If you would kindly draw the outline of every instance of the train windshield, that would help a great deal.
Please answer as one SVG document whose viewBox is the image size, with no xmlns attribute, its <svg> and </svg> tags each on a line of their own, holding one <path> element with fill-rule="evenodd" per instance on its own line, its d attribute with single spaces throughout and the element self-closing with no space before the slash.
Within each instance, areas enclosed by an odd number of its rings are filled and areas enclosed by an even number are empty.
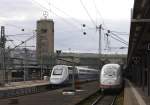
<svg viewBox="0 0 150 105">
<path fill-rule="evenodd" d="M 117 68 L 115 67 L 108 67 L 104 69 L 104 74 L 102 74 L 106 77 L 110 77 L 113 78 L 117 76 Z"/>
<path fill-rule="evenodd" d="M 53 75 L 62 75 L 63 69 L 55 68 L 53 72 Z"/>
</svg>

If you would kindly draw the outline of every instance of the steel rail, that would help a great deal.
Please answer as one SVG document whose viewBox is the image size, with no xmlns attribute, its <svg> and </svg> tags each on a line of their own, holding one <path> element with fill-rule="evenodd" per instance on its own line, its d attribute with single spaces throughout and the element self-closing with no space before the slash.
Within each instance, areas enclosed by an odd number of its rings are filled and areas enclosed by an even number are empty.
<svg viewBox="0 0 150 105">
<path fill-rule="evenodd" d="M 116 96 L 114 96 L 112 103 L 109 105 L 114 105 L 117 98 L 117 94 Z"/>
<path fill-rule="evenodd" d="M 99 102 L 105 97 L 107 97 L 105 95 L 101 95 L 90 105 L 98 105 Z M 117 98 L 117 94 L 115 97 L 114 95 L 112 102 L 108 105 L 114 105 Z"/>
<path fill-rule="evenodd" d="M 91 105 L 95 105 L 104 98 L 104 95 L 100 95 Z"/>
</svg>

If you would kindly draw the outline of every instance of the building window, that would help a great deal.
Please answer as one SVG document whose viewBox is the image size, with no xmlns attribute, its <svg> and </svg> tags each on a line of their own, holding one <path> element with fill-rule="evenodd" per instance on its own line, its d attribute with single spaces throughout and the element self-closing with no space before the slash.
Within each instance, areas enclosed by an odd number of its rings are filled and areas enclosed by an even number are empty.
<svg viewBox="0 0 150 105">
<path fill-rule="evenodd" d="M 41 29 L 41 33 L 46 33 L 47 31 L 47 29 Z"/>
</svg>

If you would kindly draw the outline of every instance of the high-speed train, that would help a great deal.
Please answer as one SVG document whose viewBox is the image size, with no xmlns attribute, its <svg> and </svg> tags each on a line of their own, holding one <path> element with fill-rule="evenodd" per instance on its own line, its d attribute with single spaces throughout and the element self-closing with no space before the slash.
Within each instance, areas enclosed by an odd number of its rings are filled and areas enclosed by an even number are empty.
<svg viewBox="0 0 150 105">
<path fill-rule="evenodd" d="M 60 85 L 61 84 L 67 84 L 72 83 L 72 77 L 73 75 L 72 74 L 74 69 L 74 75 L 75 80 L 77 80 L 81 82 L 93 80 L 98 80 L 98 74 L 99 76 L 98 70 L 94 69 L 91 69 L 87 67 L 74 66 L 76 67 L 74 68 L 72 66 L 62 65 L 57 65 L 53 67 L 51 74 L 50 80 L 50 84 Z"/>
<path fill-rule="evenodd" d="M 120 90 L 122 88 L 122 84 L 123 80 L 122 75 L 121 66 L 118 64 L 105 64 L 102 68 L 100 74 L 100 88 L 102 91 L 105 90 Z"/>
</svg>

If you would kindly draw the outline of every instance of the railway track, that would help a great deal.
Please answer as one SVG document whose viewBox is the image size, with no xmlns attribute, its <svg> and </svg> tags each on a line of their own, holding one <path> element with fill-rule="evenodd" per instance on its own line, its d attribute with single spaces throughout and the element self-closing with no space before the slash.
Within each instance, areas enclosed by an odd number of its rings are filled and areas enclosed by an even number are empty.
<svg viewBox="0 0 150 105">
<path fill-rule="evenodd" d="M 115 105 L 115 104 L 118 94 L 114 93 L 116 94 L 112 93 L 102 93 L 99 91 L 97 91 L 97 92 L 93 94 L 85 99 L 76 104 L 77 105 Z"/>
<path fill-rule="evenodd" d="M 117 95 L 101 95 L 96 98 L 96 100 L 90 105 L 114 105 L 115 101 L 117 97 Z"/>
</svg>

